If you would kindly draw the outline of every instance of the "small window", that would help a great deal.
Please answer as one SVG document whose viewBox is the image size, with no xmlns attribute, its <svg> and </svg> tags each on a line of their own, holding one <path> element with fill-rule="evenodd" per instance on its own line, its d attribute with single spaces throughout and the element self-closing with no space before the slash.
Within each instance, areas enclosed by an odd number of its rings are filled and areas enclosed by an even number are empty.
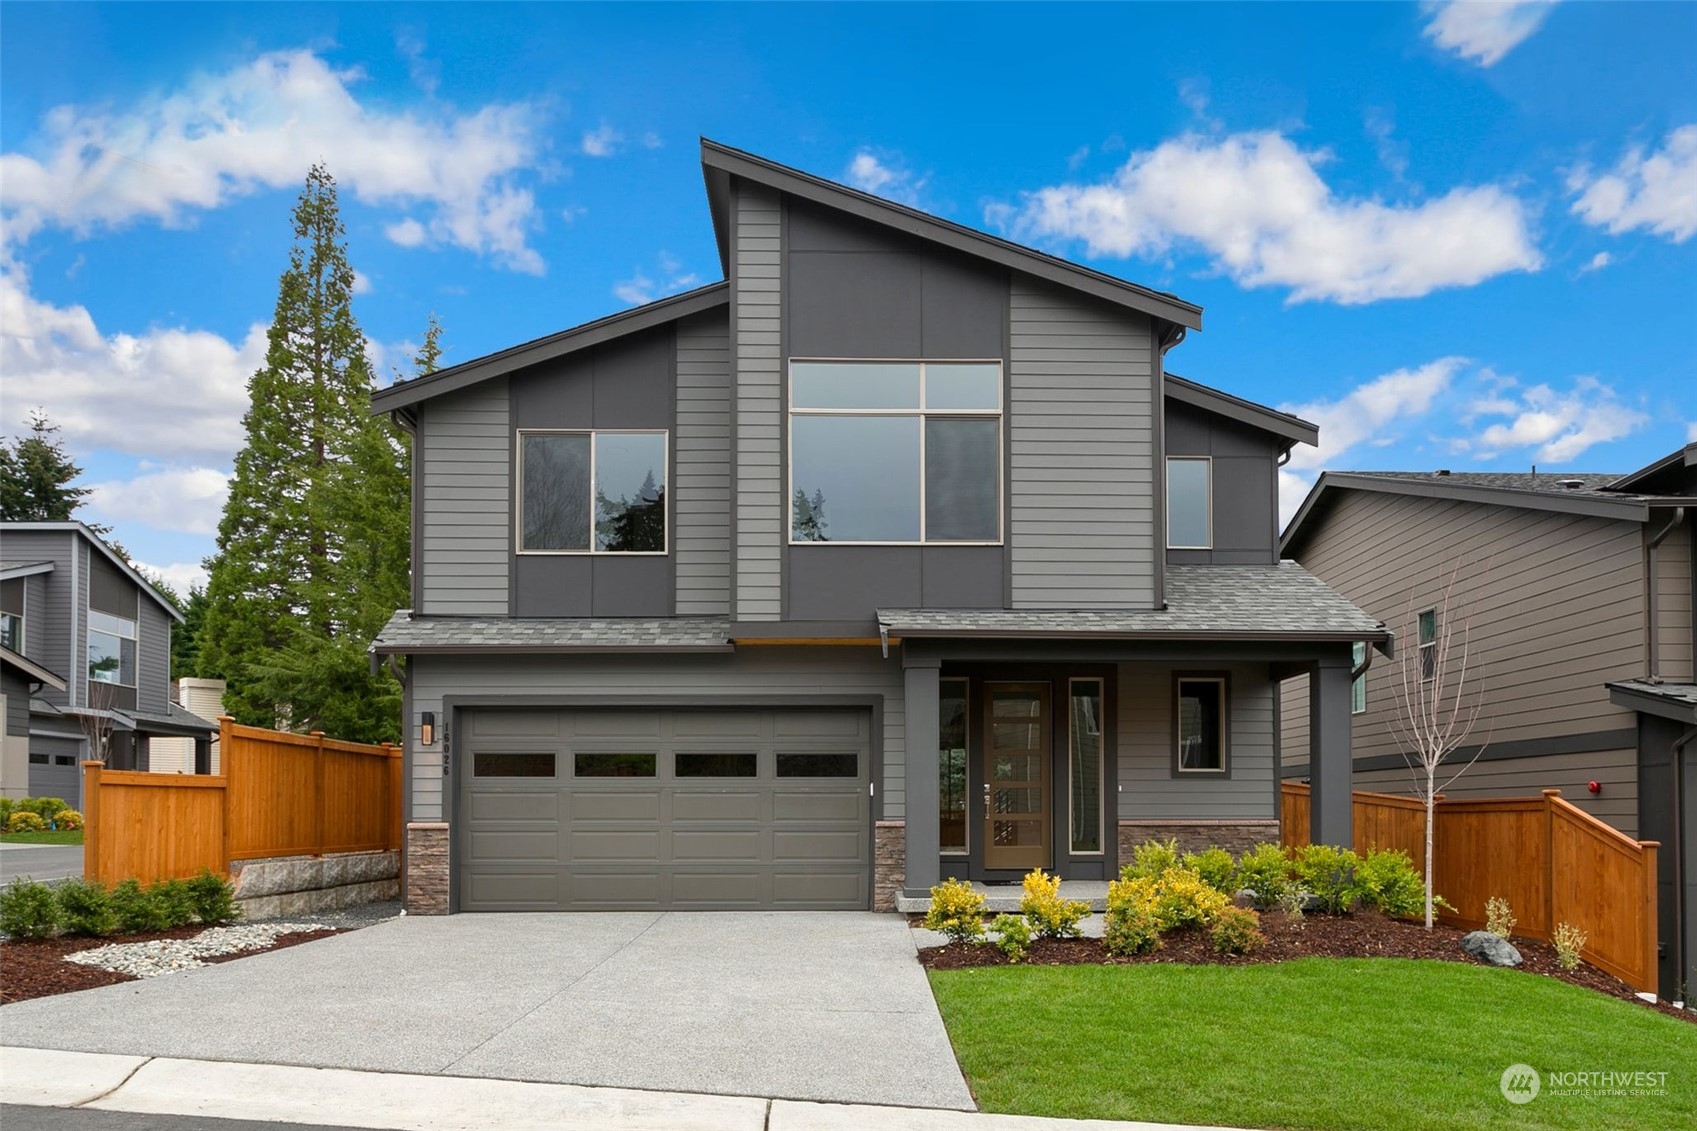
<svg viewBox="0 0 1697 1131">
<path fill-rule="evenodd" d="M 857 754 L 817 754 L 781 753 L 776 756 L 776 776 L 782 778 L 854 778 L 859 776 L 859 763 Z"/>
<path fill-rule="evenodd" d="M 1419 650 L 1422 680 L 1431 679 L 1435 676 L 1437 664 L 1437 618 L 1436 609 L 1422 611 L 1418 616 Z"/>
<path fill-rule="evenodd" d="M 552 753 L 476 753 L 473 757 L 473 776 L 479 778 L 513 778 L 524 777 L 553 778 L 556 771 L 556 755 Z"/>
<path fill-rule="evenodd" d="M 667 549 L 666 501 L 667 439 L 666 432 L 519 432 L 520 471 L 520 553 L 665 553 Z"/>
<path fill-rule="evenodd" d="M 1226 679 L 1222 676 L 1187 676 L 1176 679 L 1176 768 L 1179 773 L 1204 773 L 1223 774 L 1227 773 L 1225 717 L 1226 701 Z"/>
<path fill-rule="evenodd" d="M 675 756 L 675 775 L 680 778 L 751 778 L 757 775 L 757 756 L 753 753 L 680 753 Z"/>
<path fill-rule="evenodd" d="M 32 753 L 28 755 L 28 764 L 42 765 L 46 765 L 50 764 L 48 755 Z"/>
<path fill-rule="evenodd" d="M 67 756 L 59 755 L 54 758 L 55 764 L 59 766 L 74 766 L 76 762 L 75 756 Z"/>
<path fill-rule="evenodd" d="M 968 770 L 968 682 L 964 679 L 944 679 L 940 681 L 938 754 L 939 764 L 939 846 L 942 854 L 959 855 L 968 852 L 967 788 Z"/>
<path fill-rule="evenodd" d="M 1366 709 L 1366 673 L 1364 672 L 1351 682 L 1351 714 L 1363 714 Z M 1367 645 L 1363 642 L 1355 642 L 1352 646 L 1352 669 L 1360 669 L 1366 661 Z"/>
<path fill-rule="evenodd" d="M 1204 458 L 1172 457 L 1167 460 L 1167 546 L 1176 549 L 1207 549 L 1211 547 L 1211 460 Z"/>
<path fill-rule="evenodd" d="M 651 778 L 656 776 L 657 756 L 651 753 L 643 754 L 590 754 L 578 753 L 574 759 L 575 774 L 579 777 L 636 777 Z"/>
<path fill-rule="evenodd" d="M 24 620 L 22 615 L 12 612 L 0 611 L 0 646 L 21 654 L 24 652 Z"/>
</svg>

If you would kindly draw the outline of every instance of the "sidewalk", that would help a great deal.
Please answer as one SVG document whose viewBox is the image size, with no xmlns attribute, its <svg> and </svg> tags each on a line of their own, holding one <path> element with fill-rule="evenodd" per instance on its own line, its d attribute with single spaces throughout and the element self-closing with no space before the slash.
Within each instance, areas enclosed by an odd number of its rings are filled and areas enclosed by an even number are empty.
<svg viewBox="0 0 1697 1131">
<path fill-rule="evenodd" d="M 707 1131 L 913 1131 L 1226 1131 L 1164 1124 L 1059 1120 L 953 1111 L 642 1091 L 471 1078 L 382 1073 L 0 1047 L 0 1103 L 414 1131 L 480 1131 L 493 1126 L 509 1131 Z"/>
</svg>

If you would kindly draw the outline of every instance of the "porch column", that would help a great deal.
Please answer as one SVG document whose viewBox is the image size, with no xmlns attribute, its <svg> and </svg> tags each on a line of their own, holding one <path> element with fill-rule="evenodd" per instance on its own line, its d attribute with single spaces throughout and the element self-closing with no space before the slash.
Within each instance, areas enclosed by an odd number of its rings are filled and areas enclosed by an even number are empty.
<svg viewBox="0 0 1697 1131">
<path fill-rule="evenodd" d="M 905 761 L 905 892 L 911 896 L 926 896 L 939 879 L 939 853 L 940 849 L 938 737 L 939 729 L 939 659 L 904 659 Z"/>
<path fill-rule="evenodd" d="M 1345 645 L 1338 655 L 1323 658 L 1310 676 L 1310 843 L 1352 848 L 1352 767 L 1350 693 L 1351 653 Z"/>
</svg>

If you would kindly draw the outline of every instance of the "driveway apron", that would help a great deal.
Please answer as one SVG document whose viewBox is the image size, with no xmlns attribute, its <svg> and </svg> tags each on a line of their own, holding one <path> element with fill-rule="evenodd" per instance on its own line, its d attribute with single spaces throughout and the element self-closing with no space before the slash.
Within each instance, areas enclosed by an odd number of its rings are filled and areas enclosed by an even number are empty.
<svg viewBox="0 0 1697 1131">
<path fill-rule="evenodd" d="M 130 1054 L 541 1081 L 617 1087 L 964 1109 L 974 1108 L 902 917 L 867 913 L 670 913 L 470 915 L 403 918 L 319 942 L 160 978 L 4 1006 L 0 1021 L 8 1045 Z"/>
</svg>

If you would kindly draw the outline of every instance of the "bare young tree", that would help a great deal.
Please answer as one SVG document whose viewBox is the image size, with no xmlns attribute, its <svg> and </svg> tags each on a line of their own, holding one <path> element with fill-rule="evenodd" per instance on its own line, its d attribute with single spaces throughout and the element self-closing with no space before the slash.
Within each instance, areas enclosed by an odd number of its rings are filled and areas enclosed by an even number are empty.
<svg viewBox="0 0 1697 1131">
<path fill-rule="evenodd" d="M 87 709 L 78 714 L 78 721 L 89 746 L 88 759 L 103 762 L 109 761 L 112 734 L 114 729 L 112 709 L 115 698 L 112 685 L 100 681 L 90 680 L 87 686 Z"/>
<path fill-rule="evenodd" d="M 1399 647 L 1397 677 L 1393 685 L 1395 708 L 1390 714 L 1390 723 L 1410 770 L 1414 791 L 1424 803 L 1424 912 L 1426 929 L 1431 930 L 1434 918 L 1433 878 L 1435 803 L 1438 797 L 1474 764 L 1489 742 L 1481 743 L 1470 759 L 1450 773 L 1445 761 L 1466 743 L 1473 732 L 1483 705 L 1483 688 L 1470 649 L 1471 606 L 1455 601 L 1463 564 L 1458 557 L 1439 600 L 1431 607 L 1416 613 L 1412 589 Z"/>
</svg>

